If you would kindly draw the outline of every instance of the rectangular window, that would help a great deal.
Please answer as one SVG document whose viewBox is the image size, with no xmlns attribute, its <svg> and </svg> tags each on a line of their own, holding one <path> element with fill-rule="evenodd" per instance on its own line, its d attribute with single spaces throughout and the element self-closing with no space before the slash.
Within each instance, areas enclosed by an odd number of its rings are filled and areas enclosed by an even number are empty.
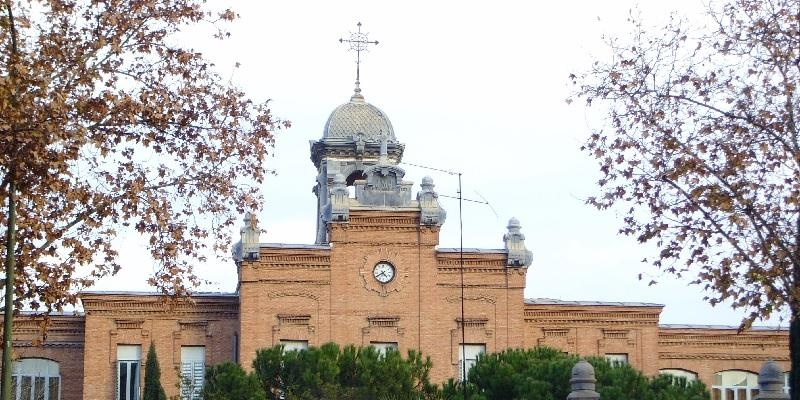
<svg viewBox="0 0 800 400">
<path fill-rule="evenodd" d="M 181 346 L 181 399 L 186 400 L 199 400 L 201 391 L 204 383 L 205 361 L 205 350 L 203 346 Z"/>
<path fill-rule="evenodd" d="M 459 369 L 458 373 L 459 379 L 463 381 L 465 380 L 470 369 L 475 365 L 480 354 L 485 353 L 485 344 L 465 344 L 460 346 L 458 355 L 459 359 L 458 367 Z"/>
<path fill-rule="evenodd" d="M 384 355 L 389 351 L 398 351 L 398 344 L 395 342 L 372 342 L 369 344 L 377 350 L 379 354 Z"/>
<path fill-rule="evenodd" d="M 308 350 L 308 340 L 280 340 L 280 343 L 283 347 L 284 352 L 293 351 Z"/>
<path fill-rule="evenodd" d="M 117 369 L 118 373 L 117 386 L 117 400 L 139 400 L 140 371 L 141 359 L 141 345 L 118 345 L 117 354 Z"/>
<path fill-rule="evenodd" d="M 623 365 L 628 364 L 628 354 L 626 353 L 608 353 L 606 354 L 605 355 L 605 359 L 611 363 L 615 365 Z"/>
</svg>

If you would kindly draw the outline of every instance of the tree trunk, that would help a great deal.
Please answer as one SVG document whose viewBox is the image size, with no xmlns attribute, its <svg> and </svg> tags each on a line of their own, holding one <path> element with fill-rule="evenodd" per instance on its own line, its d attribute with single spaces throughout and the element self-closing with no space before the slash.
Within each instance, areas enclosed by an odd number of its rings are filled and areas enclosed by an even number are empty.
<svg viewBox="0 0 800 400">
<path fill-rule="evenodd" d="M 16 260 L 15 256 L 16 238 L 16 211 L 17 205 L 16 190 L 16 186 L 12 179 L 9 185 L 8 210 L 8 217 L 5 248 L 6 255 L 4 264 L 5 272 L 5 306 L 3 316 L 4 321 L 3 340 L 2 385 L 2 400 L 13 400 L 11 391 L 12 383 L 12 355 L 13 351 L 12 342 L 13 312 L 13 306 Z"/>
<path fill-rule="evenodd" d="M 796 306 L 791 308 L 791 317 L 789 335 L 789 342 L 791 365 L 789 384 L 790 388 L 790 400 L 800 400 L 800 306 Z"/>
<path fill-rule="evenodd" d="M 13 302 L 15 290 L 16 246 L 17 220 L 17 175 L 16 166 L 12 161 L 7 172 L 8 182 L 8 213 L 5 248 L 6 255 L 4 264 L 5 274 L 5 305 L 3 315 L 4 322 L 3 337 L 2 376 L 0 380 L 2 384 L 0 391 L 0 400 L 13 400 L 11 391 L 12 383 L 12 359 L 13 351 L 12 340 L 13 318 Z M 7 29 L 10 35 L 9 51 L 10 55 L 8 69 L 8 73 L 12 83 L 17 83 L 17 74 L 14 67 L 17 61 L 18 51 L 17 35 L 12 5 L 12 0 L 5 0 Z M 10 93 L 10 100 L 12 107 L 18 107 L 16 89 Z M 16 127 L 12 125 L 10 130 L 15 150 L 17 147 Z"/>
</svg>

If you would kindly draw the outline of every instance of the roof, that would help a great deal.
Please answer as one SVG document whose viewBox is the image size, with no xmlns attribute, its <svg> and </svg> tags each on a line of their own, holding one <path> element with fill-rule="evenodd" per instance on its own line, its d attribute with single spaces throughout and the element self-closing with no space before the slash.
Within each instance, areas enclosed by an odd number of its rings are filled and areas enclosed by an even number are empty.
<svg viewBox="0 0 800 400">
<path fill-rule="evenodd" d="M 505 253 L 508 251 L 505 249 L 493 249 L 471 248 L 437 248 L 438 252 L 443 253 L 458 253 L 463 251 L 465 253 Z"/>
<path fill-rule="evenodd" d="M 34 317 L 47 315 L 51 317 L 82 317 L 86 314 L 82 311 L 74 310 L 76 311 L 64 311 L 60 312 L 54 311 L 47 314 L 43 311 L 27 310 L 22 310 L 17 314 L 14 315 L 17 316 Z M 0 310 L 0 315 L 4 314 Z"/>
<path fill-rule="evenodd" d="M 294 249 L 321 250 L 328 250 L 332 247 L 328 244 L 296 244 L 274 243 L 261 243 L 258 245 L 262 248 L 271 248 Z"/>
<path fill-rule="evenodd" d="M 690 329 L 719 330 L 738 330 L 740 326 L 728 325 L 714 325 L 692 324 L 659 324 L 659 328 L 666 329 Z M 752 326 L 747 330 L 756 331 L 788 331 L 789 327 L 773 326 Z"/>
<path fill-rule="evenodd" d="M 563 305 L 586 306 L 610 306 L 633 307 L 664 307 L 663 304 L 639 302 L 621 302 L 599 301 L 573 301 L 545 298 L 531 298 L 523 300 L 526 305 Z"/>
<path fill-rule="evenodd" d="M 87 295 L 107 295 L 140 296 L 160 296 L 164 293 L 153 291 L 82 291 L 80 295 L 86 294 Z M 234 292 L 193 292 L 189 297 L 238 297 L 239 295 Z"/>
</svg>

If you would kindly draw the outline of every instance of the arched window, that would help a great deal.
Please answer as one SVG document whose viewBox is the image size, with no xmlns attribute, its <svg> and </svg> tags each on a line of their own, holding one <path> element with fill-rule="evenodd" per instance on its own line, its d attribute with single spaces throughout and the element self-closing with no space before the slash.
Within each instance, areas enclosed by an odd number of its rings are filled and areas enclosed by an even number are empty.
<svg viewBox="0 0 800 400">
<path fill-rule="evenodd" d="M 15 400 L 60 400 L 60 377 L 59 366 L 57 362 L 51 360 L 38 358 L 30 358 L 14 361 L 12 369 L 12 392 Z"/>
<path fill-rule="evenodd" d="M 758 391 L 757 374 L 751 372 L 738 370 L 728 370 L 716 373 L 714 377 L 714 383 L 712 387 L 712 400 L 753 400 L 756 398 Z"/>
<path fill-rule="evenodd" d="M 690 371 L 682 369 L 662 369 L 658 372 L 661 374 L 666 374 L 681 378 L 685 378 L 688 382 L 697 381 L 698 377 L 697 373 Z"/>
</svg>

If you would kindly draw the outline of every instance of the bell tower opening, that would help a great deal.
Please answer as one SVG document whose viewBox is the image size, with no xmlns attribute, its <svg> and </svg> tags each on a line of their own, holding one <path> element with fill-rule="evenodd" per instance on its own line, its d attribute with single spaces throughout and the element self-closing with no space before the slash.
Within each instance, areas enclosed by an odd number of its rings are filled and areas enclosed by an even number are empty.
<svg viewBox="0 0 800 400">
<path fill-rule="evenodd" d="M 354 171 L 348 175 L 345 181 L 347 186 L 352 188 L 355 184 L 355 180 L 362 180 L 366 179 L 366 176 L 362 170 L 358 170 Z"/>
</svg>

